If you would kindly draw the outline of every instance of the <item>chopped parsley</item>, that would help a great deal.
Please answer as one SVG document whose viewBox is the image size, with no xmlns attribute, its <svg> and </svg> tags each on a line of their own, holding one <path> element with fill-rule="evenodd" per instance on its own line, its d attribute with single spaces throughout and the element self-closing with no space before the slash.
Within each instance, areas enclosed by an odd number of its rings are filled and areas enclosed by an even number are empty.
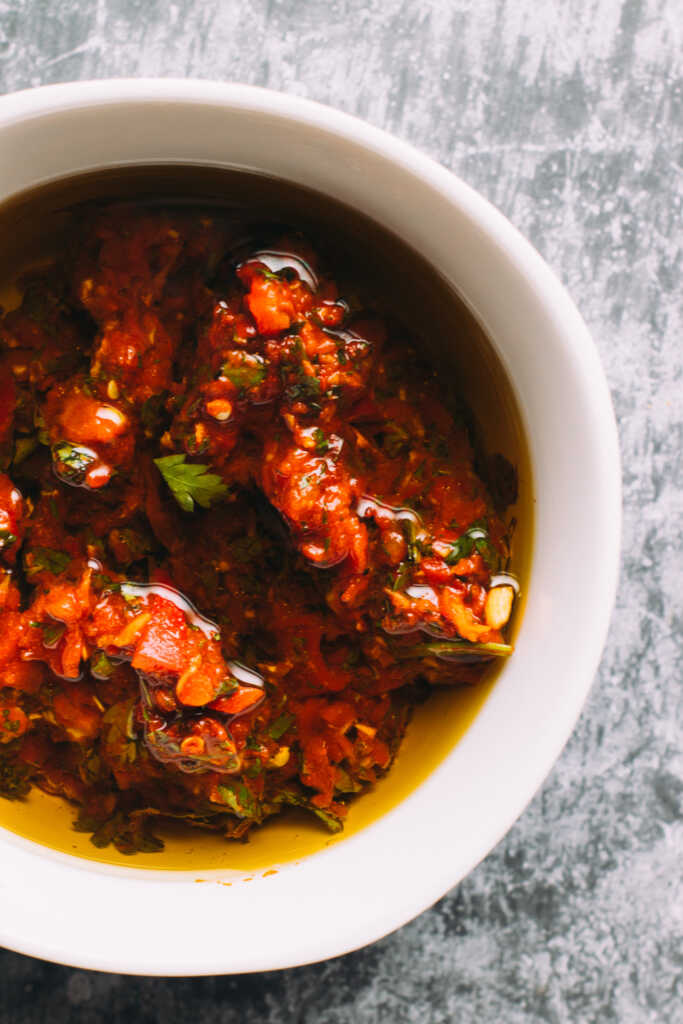
<svg viewBox="0 0 683 1024">
<path fill-rule="evenodd" d="M 492 642 L 482 643 L 456 639 L 422 643 L 410 647 L 396 646 L 394 651 L 395 656 L 402 659 L 433 657 L 444 659 L 466 660 L 470 657 L 508 657 L 513 649 L 509 644 Z"/>
<path fill-rule="evenodd" d="M 258 806 L 257 802 L 247 786 L 242 783 L 235 782 L 228 784 L 222 784 L 217 787 L 218 791 L 223 802 L 240 818 L 253 818 L 258 816 Z"/>
<path fill-rule="evenodd" d="M 292 404 L 300 402 L 314 409 L 320 409 L 319 400 L 321 392 L 321 386 L 319 380 L 314 376 L 308 376 L 300 366 L 298 369 L 298 379 L 293 383 L 289 384 L 285 390 L 285 396 L 288 402 Z"/>
<path fill-rule="evenodd" d="M 113 673 L 116 667 L 115 663 L 102 651 L 97 650 L 90 658 L 90 668 L 91 672 L 96 678 L 103 679 L 109 678 Z"/>
<path fill-rule="evenodd" d="M 499 555 L 491 541 L 485 521 L 477 521 L 455 541 L 451 543 L 451 549 L 445 557 L 446 564 L 454 565 L 463 558 L 469 557 L 476 550 L 491 568 L 497 567 L 499 560 Z"/>
<path fill-rule="evenodd" d="M 42 622 L 33 621 L 30 623 L 32 627 L 40 629 L 43 635 L 43 646 L 50 649 L 55 648 L 62 638 L 66 629 L 65 623 L 57 620 L 50 620 L 52 621 Z"/>
<path fill-rule="evenodd" d="M 28 458 L 38 447 L 39 441 L 37 434 L 21 437 L 16 439 L 12 464 L 17 467 Z"/>
<path fill-rule="evenodd" d="M 317 807 L 311 803 L 309 799 L 302 794 L 289 790 L 284 790 L 275 796 L 275 802 L 292 806 L 298 806 L 313 812 L 327 827 L 331 832 L 336 833 L 340 832 L 343 827 L 341 820 L 331 812 Z"/>
<path fill-rule="evenodd" d="M 330 443 L 323 431 L 320 427 L 316 427 L 313 435 L 315 443 L 315 449 L 317 453 L 322 454 L 326 453 L 329 449 Z"/>
<path fill-rule="evenodd" d="M 398 567 L 395 573 L 389 577 L 388 584 L 391 590 L 396 591 L 403 590 L 410 579 L 410 565 L 406 562 L 402 562 Z"/>
<path fill-rule="evenodd" d="M 263 277 L 265 280 L 276 281 L 280 281 L 279 275 L 271 270 L 265 266 L 258 266 L 257 270 Z"/>
<path fill-rule="evenodd" d="M 64 572 L 71 562 L 71 558 L 66 552 L 62 552 L 39 546 L 34 548 L 29 552 L 26 573 L 30 576 L 42 571 L 47 571 L 54 575 L 59 575 Z"/>
<path fill-rule="evenodd" d="M 423 553 L 422 544 L 418 536 L 418 524 L 411 518 L 407 518 L 404 522 L 407 539 L 408 561 L 414 564 L 420 562 Z"/>
<path fill-rule="evenodd" d="M 216 696 L 218 697 L 229 696 L 233 694 L 239 687 L 237 680 L 232 677 L 226 677 L 220 684 Z"/>
<path fill-rule="evenodd" d="M 287 712 L 282 712 L 271 724 L 268 729 L 268 735 L 275 740 L 279 740 L 295 721 L 295 716 Z"/>
<path fill-rule="evenodd" d="M 185 454 L 175 454 L 153 460 L 180 507 L 185 511 L 192 512 L 196 503 L 204 508 L 208 508 L 225 497 L 229 490 L 218 474 L 211 473 L 206 465 L 187 463 Z"/>
<path fill-rule="evenodd" d="M 265 380 L 267 373 L 264 365 L 252 365 L 245 362 L 239 365 L 224 364 L 222 368 L 222 374 L 237 388 L 241 391 L 245 391 L 258 386 Z"/>
</svg>

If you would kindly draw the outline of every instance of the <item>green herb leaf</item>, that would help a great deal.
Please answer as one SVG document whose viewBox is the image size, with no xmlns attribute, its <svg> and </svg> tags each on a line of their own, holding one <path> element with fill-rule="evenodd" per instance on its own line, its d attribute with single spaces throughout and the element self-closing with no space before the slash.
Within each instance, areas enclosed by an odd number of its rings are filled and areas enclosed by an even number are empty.
<svg viewBox="0 0 683 1024">
<path fill-rule="evenodd" d="M 269 736 L 275 740 L 279 740 L 295 721 L 295 716 L 288 712 L 283 712 L 272 722 L 267 731 Z"/>
<path fill-rule="evenodd" d="M 17 538 L 12 532 L 6 529 L 0 529 L 0 551 L 10 547 L 16 542 Z"/>
<path fill-rule="evenodd" d="M 219 475 L 210 472 L 207 465 L 187 463 L 185 454 L 176 454 L 153 460 L 183 511 L 193 512 L 196 503 L 205 508 L 209 507 L 226 496 L 229 490 Z"/>
<path fill-rule="evenodd" d="M 232 677 L 227 677 L 221 682 L 216 696 L 219 697 L 232 695 L 239 687 L 238 681 Z"/>
<path fill-rule="evenodd" d="M 319 380 L 314 376 L 308 376 L 300 366 L 297 371 L 298 375 L 298 380 L 294 383 L 290 384 L 285 390 L 285 396 L 288 402 L 292 404 L 300 402 L 309 406 L 313 409 L 318 409 L 319 405 L 318 401 L 321 391 L 321 386 Z"/>
<path fill-rule="evenodd" d="M 445 558 L 446 563 L 453 566 L 462 558 L 468 558 L 475 549 L 486 562 L 490 569 L 497 569 L 500 560 L 500 556 L 490 539 L 486 521 L 481 520 L 472 524 L 456 541 L 451 543 L 451 550 Z"/>
<path fill-rule="evenodd" d="M 18 733 L 20 728 L 20 722 L 11 717 L 11 709 L 8 707 L 0 707 L 0 721 L 2 725 L 3 732 Z"/>
<path fill-rule="evenodd" d="M 90 668 L 91 672 L 96 678 L 103 679 L 109 678 L 115 670 L 116 666 L 114 662 L 102 651 L 97 650 L 90 658 Z"/>
<path fill-rule="evenodd" d="M 343 830 L 343 824 L 341 820 L 331 812 L 318 808 L 310 802 L 310 799 L 302 794 L 289 790 L 283 790 L 274 797 L 274 802 L 286 804 L 292 806 L 298 806 L 313 812 L 327 827 L 331 832 L 337 833 Z"/>
<path fill-rule="evenodd" d="M 343 829 L 343 824 L 340 818 L 333 814 L 332 812 L 310 805 L 309 809 L 324 823 L 330 832 L 335 833 L 340 833 Z"/>
<path fill-rule="evenodd" d="M 32 435 L 17 438 L 15 442 L 14 453 L 12 463 L 15 467 L 19 465 L 28 458 L 39 445 L 39 441 L 37 435 Z"/>
<path fill-rule="evenodd" d="M 217 788 L 223 802 L 240 818 L 256 818 L 259 814 L 259 810 L 257 802 L 248 788 L 242 783 L 220 784 Z"/>
<path fill-rule="evenodd" d="M 43 634 L 43 646 L 49 649 L 55 648 L 63 637 L 66 629 L 65 623 L 55 620 L 51 620 L 46 622 L 40 622 L 32 621 L 30 625 L 41 630 Z"/>
<path fill-rule="evenodd" d="M 337 767 L 337 778 L 335 784 L 335 792 L 348 794 L 361 792 L 363 788 L 362 783 L 354 779 L 344 768 Z"/>
<path fill-rule="evenodd" d="M 134 812 L 130 814 L 119 811 L 105 821 L 88 815 L 82 808 L 73 826 L 76 831 L 93 833 L 89 839 L 96 848 L 104 848 L 111 844 L 122 853 L 129 855 L 140 852 L 150 853 L 162 850 L 164 845 L 160 839 L 148 831 L 147 811 Z"/>
<path fill-rule="evenodd" d="M 49 447 L 50 442 L 44 418 L 38 407 L 35 408 L 34 415 L 34 425 L 37 430 L 37 435 L 39 443 Z"/>
<path fill-rule="evenodd" d="M 328 439 L 323 431 L 320 427 L 316 427 L 314 431 L 314 436 L 316 452 L 323 454 L 328 451 L 330 444 Z"/>
<path fill-rule="evenodd" d="M 71 557 L 66 553 L 38 546 L 30 550 L 28 554 L 28 563 L 26 567 L 27 575 L 31 576 L 41 571 L 47 571 L 54 575 L 58 575 L 65 571 L 71 561 Z"/>
<path fill-rule="evenodd" d="M 412 518 L 406 518 L 403 522 L 407 539 L 407 546 L 408 562 L 415 564 L 420 563 L 423 552 L 423 542 L 418 537 L 418 523 Z"/>
<path fill-rule="evenodd" d="M 232 365 L 225 363 L 222 368 L 222 373 L 234 386 L 240 390 L 247 390 L 258 386 L 265 380 L 267 373 L 265 366 L 245 363 L 237 365 Z"/>
<path fill-rule="evenodd" d="M 404 589 L 410 578 L 410 566 L 408 562 L 401 562 L 394 575 L 389 577 L 389 585 L 392 590 L 397 591 Z"/>
<path fill-rule="evenodd" d="M 498 643 L 475 643 L 463 640 L 445 640 L 418 644 L 411 647 L 394 647 L 394 655 L 400 659 L 413 659 L 431 656 L 446 659 L 462 660 L 471 657 L 477 658 L 484 657 L 507 657 L 512 653 L 513 649 L 511 645 Z"/>
<path fill-rule="evenodd" d="M 447 565 L 454 565 L 463 558 L 469 557 L 472 552 L 474 544 L 472 540 L 467 535 L 463 535 L 451 544 L 451 549 L 445 559 Z"/>
<path fill-rule="evenodd" d="M 137 743 L 130 735 L 130 721 L 136 701 L 132 698 L 112 705 L 103 716 L 100 744 L 100 754 L 107 765 L 118 770 L 127 771 L 132 763 L 137 760 L 139 754 L 145 754 L 145 747 Z"/>
<path fill-rule="evenodd" d="M 271 270 L 265 266 L 260 267 L 256 268 L 261 275 L 267 280 L 279 281 L 280 279 L 279 275 Z"/>
</svg>

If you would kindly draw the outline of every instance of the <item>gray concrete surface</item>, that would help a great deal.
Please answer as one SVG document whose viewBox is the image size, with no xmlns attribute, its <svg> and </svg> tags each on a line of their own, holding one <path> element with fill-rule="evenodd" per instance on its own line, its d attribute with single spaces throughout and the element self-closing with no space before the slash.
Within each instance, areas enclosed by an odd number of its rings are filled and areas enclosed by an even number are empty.
<svg viewBox="0 0 683 1024">
<path fill-rule="evenodd" d="M 366 950 L 326 964 L 288 972 L 248 977 L 174 981 L 88 974 L 5 953 L 1 955 L 0 1020 L 17 1024 L 80 1022 L 154 1024 L 163 1021 L 329 1024 L 588 1022 L 683 1022 L 681 663 L 682 636 L 681 223 L 683 136 L 682 49 L 683 9 L 679 0 L 183 0 L 0 0 L 0 92 L 71 79 L 124 75 L 196 76 L 250 82 L 296 93 L 351 111 L 408 139 L 459 173 L 500 207 L 540 250 L 572 291 L 599 345 L 614 396 L 623 450 L 625 509 L 622 577 L 610 637 L 598 678 L 572 740 L 540 793 L 503 842 L 461 885 L 413 923 Z"/>
</svg>

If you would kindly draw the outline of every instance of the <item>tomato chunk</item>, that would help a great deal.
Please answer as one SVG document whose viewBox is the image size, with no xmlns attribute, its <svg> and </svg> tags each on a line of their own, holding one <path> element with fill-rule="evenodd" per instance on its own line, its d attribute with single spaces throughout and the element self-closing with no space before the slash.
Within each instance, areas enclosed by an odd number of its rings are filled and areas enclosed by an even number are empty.
<svg viewBox="0 0 683 1024">
<path fill-rule="evenodd" d="M 178 673 L 183 670 L 186 658 L 187 638 L 187 626 L 185 616 L 182 610 L 170 601 L 154 595 L 150 601 L 150 609 L 152 616 L 143 629 L 135 647 L 132 662 L 133 667 L 149 674 L 169 672 Z"/>
</svg>

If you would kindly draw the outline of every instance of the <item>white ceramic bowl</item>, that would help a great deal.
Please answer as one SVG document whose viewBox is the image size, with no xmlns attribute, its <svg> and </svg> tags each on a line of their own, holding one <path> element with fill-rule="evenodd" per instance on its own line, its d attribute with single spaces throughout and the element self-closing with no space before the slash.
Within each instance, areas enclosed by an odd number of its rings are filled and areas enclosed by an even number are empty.
<svg viewBox="0 0 683 1024">
<path fill-rule="evenodd" d="M 191 163 L 254 169 L 310 186 L 360 209 L 404 238 L 452 281 L 486 326 L 515 390 L 527 432 L 537 497 L 534 552 L 528 600 L 516 651 L 471 728 L 445 761 L 415 793 L 373 825 L 327 850 L 249 885 L 196 885 L 194 875 L 109 867 L 58 854 L 0 829 L 0 942 L 21 952 L 78 966 L 142 974 L 183 975 L 254 971 L 294 966 L 341 954 L 380 938 L 424 910 L 467 874 L 504 835 L 546 776 L 573 728 L 599 662 L 616 586 L 620 524 L 620 480 L 617 438 L 609 394 L 594 344 L 568 295 L 542 259 L 499 212 L 460 180 L 406 144 L 345 114 L 289 96 L 238 85 L 176 80 L 127 80 L 59 85 L 0 97 L 0 201 L 39 183 L 78 172 L 120 164 Z"/>
</svg>

